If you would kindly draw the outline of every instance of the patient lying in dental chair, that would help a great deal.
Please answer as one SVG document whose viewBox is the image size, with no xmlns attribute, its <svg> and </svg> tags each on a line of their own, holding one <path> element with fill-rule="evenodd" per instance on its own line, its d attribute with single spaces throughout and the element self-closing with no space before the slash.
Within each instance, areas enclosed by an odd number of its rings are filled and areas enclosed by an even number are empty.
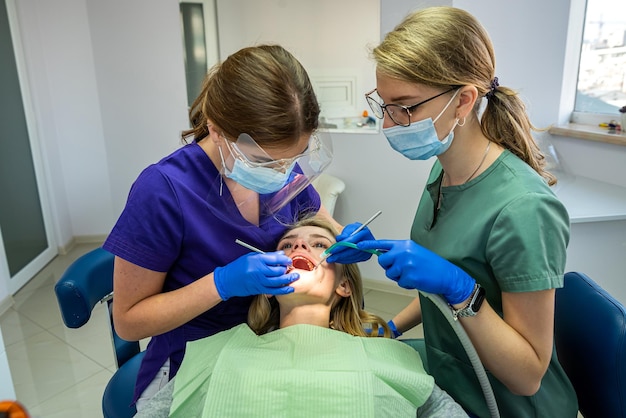
<svg viewBox="0 0 626 418">
<path fill-rule="evenodd" d="M 314 269 L 322 251 L 334 243 L 336 234 L 330 225 L 316 218 L 302 221 L 289 230 L 277 245 L 294 261 L 292 265 L 300 274 L 300 278 L 291 284 L 295 289 L 293 293 L 272 298 L 260 294 L 250 306 L 248 323 L 200 340 L 188 343 L 184 360 L 176 377 L 151 400 L 136 417 L 207 417 L 211 416 L 230 417 L 318 416 L 323 417 L 467 417 L 461 407 L 448 395 L 436 386 L 432 377 L 425 372 L 418 353 L 405 344 L 390 338 L 371 337 L 369 330 L 382 328 L 386 337 L 391 334 L 384 320 L 361 309 L 363 293 L 358 266 L 323 263 Z"/>
</svg>

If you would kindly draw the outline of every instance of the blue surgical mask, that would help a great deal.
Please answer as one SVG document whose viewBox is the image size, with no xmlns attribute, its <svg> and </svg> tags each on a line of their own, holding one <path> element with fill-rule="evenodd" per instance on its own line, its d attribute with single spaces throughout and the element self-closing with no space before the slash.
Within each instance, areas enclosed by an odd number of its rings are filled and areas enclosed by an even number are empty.
<svg viewBox="0 0 626 418">
<path fill-rule="evenodd" d="M 449 134 L 443 140 L 439 140 L 434 124 L 445 111 L 459 91 L 457 90 L 441 112 L 434 120 L 430 118 L 414 122 L 407 127 L 398 125 L 390 128 L 384 128 L 383 133 L 393 149 L 412 160 L 426 160 L 434 156 L 444 153 L 450 146 L 454 137 L 454 129 L 458 123 L 458 118 Z"/>
<path fill-rule="evenodd" d="M 287 182 L 296 163 L 295 161 L 286 169 L 284 173 L 268 167 L 251 167 L 235 157 L 232 169 L 228 169 L 225 163 L 222 153 L 221 148 L 219 148 L 220 156 L 222 160 L 223 169 L 225 176 L 235 181 L 241 185 L 260 194 L 269 194 L 274 193 L 281 189 Z"/>
</svg>

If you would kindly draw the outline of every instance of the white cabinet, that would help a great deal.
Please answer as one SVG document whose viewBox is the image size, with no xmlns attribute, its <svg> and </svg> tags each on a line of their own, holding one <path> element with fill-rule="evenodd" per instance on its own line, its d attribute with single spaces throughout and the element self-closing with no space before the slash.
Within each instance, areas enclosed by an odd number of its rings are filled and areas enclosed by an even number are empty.
<svg viewBox="0 0 626 418">
<path fill-rule="evenodd" d="M 559 181 L 555 187 L 555 192 L 568 209 L 571 222 L 571 236 L 568 248 L 566 271 L 578 271 L 586 274 L 626 306 L 626 188 L 582 177 L 556 173 Z"/>
</svg>

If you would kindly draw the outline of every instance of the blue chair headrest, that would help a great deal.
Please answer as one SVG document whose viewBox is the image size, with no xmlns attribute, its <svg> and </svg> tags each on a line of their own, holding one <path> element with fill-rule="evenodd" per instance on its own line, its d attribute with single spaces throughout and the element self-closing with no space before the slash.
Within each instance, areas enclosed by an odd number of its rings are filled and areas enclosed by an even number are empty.
<svg viewBox="0 0 626 418">
<path fill-rule="evenodd" d="M 63 320 L 66 326 L 70 328 L 79 328 L 89 320 L 92 310 L 97 302 L 113 291 L 113 277 L 114 255 L 101 248 L 97 248 L 85 254 L 72 263 L 55 285 L 55 291 Z"/>
</svg>

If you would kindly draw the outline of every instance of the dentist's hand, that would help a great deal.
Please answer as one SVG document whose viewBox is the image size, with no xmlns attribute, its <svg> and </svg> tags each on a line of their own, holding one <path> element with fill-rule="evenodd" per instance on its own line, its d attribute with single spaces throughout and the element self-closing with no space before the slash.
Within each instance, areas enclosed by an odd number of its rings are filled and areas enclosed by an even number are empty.
<svg viewBox="0 0 626 418">
<path fill-rule="evenodd" d="M 379 264 L 386 272 L 386 276 L 395 281 L 403 288 L 420 290 L 429 293 L 440 294 L 451 304 L 457 304 L 469 298 L 475 288 L 475 280 L 461 269 L 438 255 L 422 247 L 411 240 L 373 240 L 358 242 L 358 247 L 362 249 L 377 249 L 387 251 L 378 257 Z"/>
<path fill-rule="evenodd" d="M 293 261 L 281 251 L 262 254 L 258 253 L 250 253 L 242 256 L 225 266 L 216 268 L 214 272 L 214 282 L 220 297 L 224 301 L 234 296 L 242 297 L 260 294 L 277 295 L 292 293 L 294 289 L 288 285 L 300 277 L 297 272 L 286 274 L 287 268 Z"/>
<path fill-rule="evenodd" d="M 331 255 L 327 259 L 328 263 L 350 264 L 368 260 L 373 254 L 366 252 L 351 248 L 341 246 L 333 250 Z M 359 242 L 367 240 L 375 240 L 375 238 L 367 226 L 354 235 L 350 236 L 350 235 L 363 224 L 357 222 L 345 226 L 342 232 L 336 237 L 336 241 L 344 241 L 356 244 Z"/>
</svg>

